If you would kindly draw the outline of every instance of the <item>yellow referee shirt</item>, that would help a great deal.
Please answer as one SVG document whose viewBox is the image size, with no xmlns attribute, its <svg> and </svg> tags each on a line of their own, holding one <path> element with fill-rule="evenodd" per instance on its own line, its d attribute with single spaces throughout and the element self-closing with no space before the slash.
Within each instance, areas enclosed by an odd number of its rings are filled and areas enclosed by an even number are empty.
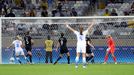
<svg viewBox="0 0 134 75">
<path fill-rule="evenodd" d="M 52 51 L 53 43 L 53 41 L 51 40 L 46 40 L 45 43 L 46 51 Z"/>
</svg>

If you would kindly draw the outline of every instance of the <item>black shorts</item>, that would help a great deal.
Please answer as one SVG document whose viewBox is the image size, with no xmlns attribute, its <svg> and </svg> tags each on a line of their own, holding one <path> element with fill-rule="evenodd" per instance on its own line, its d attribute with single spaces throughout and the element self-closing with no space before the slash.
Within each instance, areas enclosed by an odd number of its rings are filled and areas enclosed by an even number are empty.
<svg viewBox="0 0 134 75">
<path fill-rule="evenodd" d="M 26 46 L 25 48 L 27 52 L 32 50 L 32 47 L 30 46 Z"/>
<path fill-rule="evenodd" d="M 60 47 L 60 54 L 68 53 L 69 52 L 67 48 L 68 47 Z"/>
<path fill-rule="evenodd" d="M 87 46 L 86 49 L 86 53 L 89 54 L 93 53 L 91 49 L 91 47 Z"/>
</svg>

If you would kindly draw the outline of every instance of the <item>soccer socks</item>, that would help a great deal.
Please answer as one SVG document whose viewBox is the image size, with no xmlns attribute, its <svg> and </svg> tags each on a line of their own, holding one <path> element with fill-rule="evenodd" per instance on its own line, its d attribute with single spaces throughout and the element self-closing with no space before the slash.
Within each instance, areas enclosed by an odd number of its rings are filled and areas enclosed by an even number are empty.
<svg viewBox="0 0 134 75">
<path fill-rule="evenodd" d="M 94 56 L 91 61 L 92 64 L 95 63 L 94 58 Z"/>
<path fill-rule="evenodd" d="M 105 63 L 108 59 L 108 55 L 106 55 L 104 61 Z"/>
<path fill-rule="evenodd" d="M 77 67 L 78 65 L 79 57 L 76 57 L 75 62 L 77 63 L 75 63 Z"/>
<path fill-rule="evenodd" d="M 116 62 L 116 57 L 113 57 L 114 62 Z"/>
<path fill-rule="evenodd" d="M 63 57 L 60 56 L 54 63 L 54 65 Z M 70 56 L 67 56 L 68 64 L 70 64 Z"/>
<path fill-rule="evenodd" d="M 55 61 L 54 65 L 62 58 L 60 57 Z"/>
<path fill-rule="evenodd" d="M 32 62 L 32 55 L 27 54 L 26 57 L 28 58 L 29 56 L 29 60 L 31 64 Z"/>
<path fill-rule="evenodd" d="M 107 62 L 108 58 L 108 55 L 106 55 L 104 61 L 105 62 Z M 114 55 L 113 59 L 115 63 L 116 61 L 116 57 Z"/>
<path fill-rule="evenodd" d="M 30 63 L 32 63 L 32 56 L 30 54 L 29 60 L 30 58 Z"/>
<path fill-rule="evenodd" d="M 87 58 L 83 57 L 83 66 L 86 66 L 86 59 Z"/>
<path fill-rule="evenodd" d="M 28 57 L 24 57 L 27 62 L 28 62 L 30 61 L 26 58 Z"/>
<path fill-rule="evenodd" d="M 83 60 L 83 68 L 86 68 L 86 58 L 84 56 L 82 62 Z M 76 60 L 76 64 L 75 68 L 78 68 L 79 57 L 76 57 L 75 62 Z"/>
<path fill-rule="evenodd" d="M 87 58 L 86 56 L 87 59 L 86 60 L 87 62 L 91 60 L 94 56 L 91 56 Z"/>
<path fill-rule="evenodd" d="M 68 64 L 70 64 L 70 56 L 67 56 Z"/>
<path fill-rule="evenodd" d="M 17 61 L 21 64 L 22 63 L 19 58 L 20 57 L 16 57 Z"/>
<path fill-rule="evenodd" d="M 89 58 L 89 57 L 87 55 L 86 60 L 87 63 Z"/>
</svg>

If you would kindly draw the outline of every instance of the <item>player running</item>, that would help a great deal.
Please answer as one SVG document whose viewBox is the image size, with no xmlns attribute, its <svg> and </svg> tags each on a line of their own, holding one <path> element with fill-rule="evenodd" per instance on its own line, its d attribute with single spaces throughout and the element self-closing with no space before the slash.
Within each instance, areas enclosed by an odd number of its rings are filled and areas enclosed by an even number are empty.
<svg viewBox="0 0 134 75">
<path fill-rule="evenodd" d="M 86 62 L 90 61 L 90 59 L 93 64 L 94 62 L 94 54 L 91 49 L 93 49 L 91 48 L 95 49 L 93 45 L 91 44 L 92 42 L 90 38 L 88 37 L 86 37 Z M 93 60 L 91 60 L 91 59 L 92 59 Z"/>
<path fill-rule="evenodd" d="M 32 50 L 33 41 L 30 35 L 29 36 L 29 32 L 28 30 L 25 34 L 24 40 L 25 46 L 26 52 L 27 50 L 27 55 L 25 56 L 29 57 L 30 63 L 32 63 L 32 54 L 31 50 Z"/>
<path fill-rule="evenodd" d="M 106 35 L 108 47 L 106 53 L 104 61 L 104 63 L 105 65 L 108 59 L 108 55 L 111 53 L 114 61 L 115 63 L 116 64 L 117 64 L 115 54 L 114 56 L 115 48 L 115 43 L 111 35 Z"/>
<path fill-rule="evenodd" d="M 64 33 L 61 33 L 61 37 L 60 37 L 58 42 L 56 51 L 58 51 L 59 46 L 60 48 L 60 55 L 56 61 L 55 60 L 54 65 L 61 59 L 64 53 L 66 53 L 68 62 L 69 65 L 70 63 L 70 54 L 67 47 L 67 40 L 64 36 Z"/>
<path fill-rule="evenodd" d="M 78 68 L 78 63 L 80 55 L 80 53 L 82 53 L 83 63 L 83 68 L 86 68 L 86 36 L 88 32 L 88 30 L 89 30 L 93 27 L 94 23 L 94 21 L 93 21 L 90 26 L 89 26 L 87 30 L 83 31 L 83 27 L 81 25 L 79 29 L 81 31 L 79 32 L 77 31 L 72 28 L 67 24 L 66 25 L 67 28 L 74 32 L 74 33 L 77 37 L 77 42 L 76 55 L 76 59 L 75 60 L 76 64 L 75 68 Z"/>
<path fill-rule="evenodd" d="M 29 62 L 24 54 L 24 52 L 22 48 L 23 46 L 22 42 L 19 36 L 15 36 L 17 37 L 15 39 L 17 40 L 14 40 L 10 46 L 6 48 L 10 48 L 13 44 L 15 47 L 15 55 L 17 60 L 21 65 L 22 63 L 19 57 L 20 56 L 22 55 L 25 59 L 28 63 Z"/>
</svg>

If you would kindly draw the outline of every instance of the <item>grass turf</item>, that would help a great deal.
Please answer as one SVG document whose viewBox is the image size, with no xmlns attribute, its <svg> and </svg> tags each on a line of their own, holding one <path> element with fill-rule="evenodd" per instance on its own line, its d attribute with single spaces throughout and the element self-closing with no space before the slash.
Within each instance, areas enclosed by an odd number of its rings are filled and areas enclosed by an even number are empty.
<svg viewBox="0 0 134 75">
<path fill-rule="evenodd" d="M 116 64 L 118 65 L 112 64 L 105 64 L 107 65 L 99 64 L 89 64 L 85 70 L 84 68 L 83 70 L 82 65 L 79 65 L 78 69 L 75 69 L 75 65 L 73 64 L 70 65 L 66 64 L 58 64 L 54 65 L 50 64 L 41 64 L 25 65 L 17 65 L 13 64 L 15 65 L 4 64 L 6 65 L 0 65 L 0 75 L 133 75 L 134 73 L 134 64 Z"/>
</svg>

